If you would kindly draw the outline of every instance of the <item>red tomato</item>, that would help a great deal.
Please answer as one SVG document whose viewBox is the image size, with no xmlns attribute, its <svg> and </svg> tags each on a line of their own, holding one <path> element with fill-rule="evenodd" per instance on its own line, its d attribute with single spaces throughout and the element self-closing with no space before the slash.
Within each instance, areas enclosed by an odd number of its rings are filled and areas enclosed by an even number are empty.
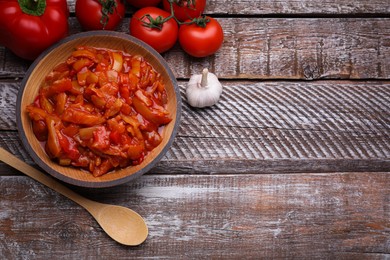
<svg viewBox="0 0 390 260">
<path fill-rule="evenodd" d="M 191 1 L 183 0 L 178 0 L 173 2 L 173 9 L 175 16 L 179 21 L 183 22 L 187 20 L 191 20 L 194 18 L 198 18 L 203 12 L 205 8 L 206 4 L 206 0 L 189 0 Z M 163 0 L 163 4 L 164 10 L 168 11 L 169 12 L 171 11 L 170 6 L 170 4 L 168 0 Z"/>
<path fill-rule="evenodd" d="M 83 29 L 87 31 L 92 30 L 115 30 L 118 25 L 124 17 L 125 13 L 125 6 L 123 0 L 77 0 L 75 7 L 75 13 L 77 18 Z"/>
<path fill-rule="evenodd" d="M 224 37 L 222 28 L 218 21 L 210 17 L 206 17 L 209 21 L 203 28 L 195 23 L 191 24 L 184 24 L 180 26 L 179 33 L 179 42 L 184 51 L 192 56 L 197 57 L 203 57 L 211 55 L 215 53 L 221 46 L 223 42 Z"/>
<path fill-rule="evenodd" d="M 127 2 L 133 6 L 138 7 L 136 8 L 141 8 L 151 6 L 156 6 L 162 1 L 160 0 L 127 0 Z"/>
<path fill-rule="evenodd" d="M 153 47 L 157 52 L 161 53 L 166 51 L 173 47 L 177 40 L 178 32 L 178 26 L 175 20 L 171 19 L 161 24 L 155 23 L 157 19 L 158 20 L 169 17 L 170 13 L 155 7 L 144 7 L 146 8 L 139 9 L 133 16 L 130 22 L 130 34 L 139 39 L 143 41 Z M 150 26 L 145 25 L 149 24 Z"/>
<path fill-rule="evenodd" d="M 69 12 L 66 0 L 38 0 L 34 1 L 0 0 L 0 44 L 10 49 L 16 55 L 24 59 L 33 60 L 46 49 L 63 38 L 68 35 L 68 20 Z"/>
</svg>

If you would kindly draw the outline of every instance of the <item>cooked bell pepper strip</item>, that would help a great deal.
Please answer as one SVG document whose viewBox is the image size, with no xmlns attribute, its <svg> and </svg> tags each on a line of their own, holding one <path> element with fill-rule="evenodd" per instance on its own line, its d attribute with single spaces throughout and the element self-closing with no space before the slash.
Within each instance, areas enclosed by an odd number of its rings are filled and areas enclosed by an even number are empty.
<svg viewBox="0 0 390 260">
<path fill-rule="evenodd" d="M 95 167 L 92 173 L 94 177 L 98 177 L 103 175 L 113 168 L 112 164 L 111 163 L 108 159 L 106 159 L 98 166 L 100 167 Z"/>
<path fill-rule="evenodd" d="M 143 140 L 143 136 L 139 128 L 140 124 L 138 120 L 137 119 L 130 116 L 127 116 L 122 114 L 121 117 L 124 121 L 130 125 L 131 126 L 127 127 L 127 131 L 133 136 L 137 138 L 139 141 Z"/>
<path fill-rule="evenodd" d="M 158 125 L 161 125 L 169 123 L 172 119 L 169 116 L 167 111 L 162 112 L 147 106 L 141 99 L 140 100 L 136 94 L 133 99 L 133 104 L 135 108 L 135 110 L 139 113 L 146 119 Z"/>
<path fill-rule="evenodd" d="M 40 96 L 39 94 L 39 101 L 40 107 L 46 111 L 47 113 L 51 114 L 54 110 L 53 105 L 46 97 L 46 96 L 41 94 Z"/>
<path fill-rule="evenodd" d="M 121 100 L 122 99 L 117 98 L 114 102 L 107 103 L 107 107 L 108 107 L 104 115 L 106 118 L 110 118 L 118 114 L 121 110 L 123 103 Z M 110 104 L 111 103 L 113 104 Z"/>
<path fill-rule="evenodd" d="M 79 130 L 79 135 L 82 141 L 83 140 L 89 140 L 93 138 L 93 134 L 97 127 L 95 126 L 91 127 L 81 128 Z"/>
<path fill-rule="evenodd" d="M 67 100 L 67 94 L 64 92 L 62 92 L 57 95 L 55 99 L 55 111 L 57 115 L 61 115 L 64 111 L 66 106 Z"/>
<path fill-rule="evenodd" d="M 144 143 L 142 142 L 136 142 L 132 144 L 131 144 L 127 152 L 128 155 L 130 159 L 135 160 L 137 160 L 144 156 L 144 149 L 145 151 Z"/>
<path fill-rule="evenodd" d="M 62 115 L 62 120 L 66 121 L 67 122 L 74 123 L 82 125 L 92 126 L 100 124 L 104 122 L 106 120 L 101 116 L 95 115 L 90 113 L 86 111 L 84 111 L 70 107 L 66 109 Z"/>
<path fill-rule="evenodd" d="M 123 64 L 123 57 L 121 53 L 119 52 L 112 52 L 112 60 L 113 58 L 112 70 L 114 70 L 118 72 L 121 72 Z"/>
<path fill-rule="evenodd" d="M 72 65 L 74 70 L 77 72 L 81 71 L 83 68 L 87 68 L 94 64 L 90 59 L 86 58 L 82 58 L 78 60 Z"/>
<path fill-rule="evenodd" d="M 105 99 L 96 95 L 91 95 L 91 100 L 92 102 L 97 108 L 102 109 L 105 107 L 106 103 Z"/>
<path fill-rule="evenodd" d="M 26 111 L 29 113 L 29 117 L 33 120 L 35 121 L 42 120 L 46 120 L 48 113 L 44 110 L 42 108 L 31 105 L 30 105 L 26 107 Z"/>
<path fill-rule="evenodd" d="M 130 73 L 139 78 L 141 75 L 141 58 L 133 58 L 131 64 L 131 68 Z"/>
<path fill-rule="evenodd" d="M 146 105 L 148 106 L 152 106 L 153 105 L 153 101 L 142 92 L 144 91 L 138 90 L 135 92 L 135 96 L 140 100 Z"/>
<path fill-rule="evenodd" d="M 72 52 L 72 56 L 76 58 L 81 58 L 79 57 L 87 58 L 95 62 L 95 63 L 97 62 L 96 53 L 92 52 L 91 50 L 85 49 L 78 49 Z"/>
<path fill-rule="evenodd" d="M 49 115 L 46 119 L 46 124 L 48 128 L 48 138 L 46 143 L 46 147 L 51 157 L 55 157 L 53 158 L 59 157 L 59 156 L 61 152 L 61 147 L 57 133 L 58 131 L 56 127 L 56 120 L 54 120 L 54 118 L 50 116 Z"/>
<path fill-rule="evenodd" d="M 73 137 L 79 133 L 79 129 L 80 129 L 78 125 L 74 124 L 71 124 L 62 129 L 62 133 L 63 133 L 69 137 Z"/>
<path fill-rule="evenodd" d="M 51 97 L 53 95 L 71 90 L 73 86 L 72 83 L 72 81 L 68 78 L 63 78 L 57 80 L 50 85 L 46 86 L 45 87 L 41 89 L 41 93 L 47 97 Z"/>
</svg>

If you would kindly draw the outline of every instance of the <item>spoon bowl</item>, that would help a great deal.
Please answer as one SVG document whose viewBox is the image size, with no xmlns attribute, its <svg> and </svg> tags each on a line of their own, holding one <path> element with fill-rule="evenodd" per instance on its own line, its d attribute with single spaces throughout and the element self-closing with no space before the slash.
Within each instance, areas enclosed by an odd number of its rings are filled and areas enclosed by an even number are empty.
<svg viewBox="0 0 390 260">
<path fill-rule="evenodd" d="M 127 208 L 121 206 L 111 205 L 107 205 L 103 204 L 98 207 L 93 207 L 98 209 L 96 213 L 91 213 L 103 229 L 111 238 L 120 243 L 126 245 L 133 246 L 141 244 L 146 238 L 148 234 L 148 229 L 142 217 L 135 212 Z"/>
<path fill-rule="evenodd" d="M 90 200 L 76 193 L 49 176 L 44 174 L 33 167 L 20 160 L 16 157 L 2 148 L 0 148 L 0 160 L 14 168 L 20 171 L 39 182 L 67 197 L 86 209 L 96 220 L 105 232 L 114 240 L 121 244 L 131 246 L 135 246 L 140 244 L 146 240 L 148 233 L 148 228 L 143 218 L 139 214 L 132 210 L 125 207 L 101 203 Z"/>
</svg>

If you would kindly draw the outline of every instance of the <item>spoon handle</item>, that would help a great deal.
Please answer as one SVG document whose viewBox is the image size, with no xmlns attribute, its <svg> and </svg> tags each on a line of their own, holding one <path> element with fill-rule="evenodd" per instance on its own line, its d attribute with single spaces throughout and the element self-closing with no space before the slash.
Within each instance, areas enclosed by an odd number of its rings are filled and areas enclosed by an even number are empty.
<svg viewBox="0 0 390 260">
<path fill-rule="evenodd" d="M 81 196 L 52 178 L 52 177 L 44 174 L 38 170 L 22 161 L 15 156 L 4 149 L 0 147 L 0 160 L 23 173 L 41 183 L 54 190 L 82 206 L 92 214 L 93 214 L 94 209 L 93 205 L 99 204 L 97 202 L 93 201 Z"/>
</svg>

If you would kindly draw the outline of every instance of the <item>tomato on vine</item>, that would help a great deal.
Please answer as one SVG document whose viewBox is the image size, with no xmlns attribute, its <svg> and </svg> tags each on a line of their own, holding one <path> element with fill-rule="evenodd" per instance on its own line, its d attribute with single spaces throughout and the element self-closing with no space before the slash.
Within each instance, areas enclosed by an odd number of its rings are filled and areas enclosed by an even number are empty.
<svg viewBox="0 0 390 260">
<path fill-rule="evenodd" d="M 171 3 L 169 2 L 172 2 L 172 6 L 173 10 L 175 16 L 178 21 L 183 22 L 189 19 L 191 20 L 191 19 L 200 17 L 203 13 L 206 6 L 206 0 L 163 0 L 163 7 L 167 12 L 171 12 Z"/>
<path fill-rule="evenodd" d="M 80 24 L 83 29 L 87 31 L 92 30 L 115 30 L 124 17 L 125 13 L 125 6 L 123 0 L 76 0 L 75 11 L 76 17 Z"/>
<path fill-rule="evenodd" d="M 173 47 L 177 40 L 178 34 L 178 25 L 176 21 L 172 18 L 171 14 L 163 10 L 156 7 L 144 7 L 135 12 L 132 18 L 131 18 L 129 27 L 131 35 L 143 41 L 153 47 L 157 52 L 162 53 L 168 50 Z"/>
<path fill-rule="evenodd" d="M 224 37 L 223 30 L 220 24 L 216 19 L 207 16 L 202 18 L 193 19 L 192 22 L 189 20 L 181 25 L 179 31 L 179 42 L 183 50 L 190 55 L 196 57 L 205 57 L 214 54 L 222 45 Z"/>
<path fill-rule="evenodd" d="M 127 2 L 131 5 L 135 7 L 140 8 L 151 6 L 156 6 L 162 1 L 160 0 L 127 0 Z"/>
</svg>

